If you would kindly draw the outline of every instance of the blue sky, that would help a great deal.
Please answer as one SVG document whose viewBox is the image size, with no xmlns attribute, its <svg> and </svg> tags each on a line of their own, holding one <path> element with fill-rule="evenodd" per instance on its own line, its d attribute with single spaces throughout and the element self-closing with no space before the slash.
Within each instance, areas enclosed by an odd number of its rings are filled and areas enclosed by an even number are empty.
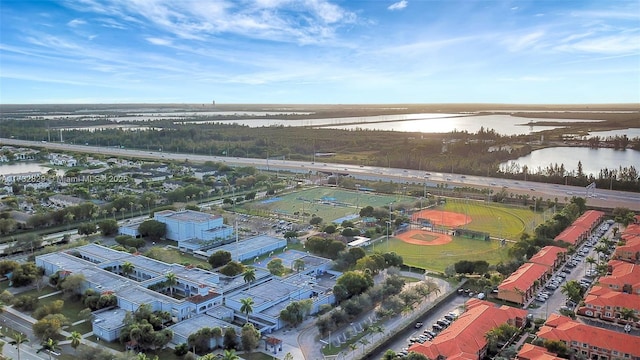
<svg viewBox="0 0 640 360">
<path fill-rule="evenodd" d="M 130 103 L 134 102 L 235 103 L 632 103 L 640 102 L 640 1 L 536 0 L 537 1 L 411 0 L 394 1 L 300 0 L 77 0 L 73 1 L 1 0 L 0 5 L 0 103 Z"/>
</svg>

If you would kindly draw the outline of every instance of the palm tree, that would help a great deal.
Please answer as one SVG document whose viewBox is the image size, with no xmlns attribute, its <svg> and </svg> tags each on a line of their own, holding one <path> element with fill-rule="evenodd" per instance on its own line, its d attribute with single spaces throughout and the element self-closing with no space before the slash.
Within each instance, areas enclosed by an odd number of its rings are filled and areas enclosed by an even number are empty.
<svg viewBox="0 0 640 360">
<path fill-rule="evenodd" d="M 169 288 L 171 296 L 173 296 L 173 288 L 177 283 L 177 278 L 175 274 L 171 272 L 170 272 L 165 275 L 166 280 L 166 283 Z"/>
<path fill-rule="evenodd" d="M 82 338 L 82 334 L 77 331 L 73 331 L 67 339 L 71 341 L 70 344 L 74 350 L 74 352 L 76 351 L 78 346 L 80 345 Z"/>
<path fill-rule="evenodd" d="M 240 360 L 240 357 L 236 354 L 234 349 L 229 349 L 231 350 L 225 350 L 221 359 L 222 360 Z"/>
<path fill-rule="evenodd" d="M 561 293 L 568 297 L 567 298 L 576 303 L 578 303 L 582 297 L 582 289 L 579 283 L 574 280 L 570 280 L 561 286 Z"/>
<path fill-rule="evenodd" d="M 133 272 L 134 268 L 134 265 L 131 263 L 127 261 L 125 261 L 122 265 L 122 272 L 125 277 L 129 277 L 129 275 Z"/>
<path fill-rule="evenodd" d="M 200 357 L 199 360 L 215 360 L 216 358 L 214 354 L 213 353 L 209 353 L 205 355 Z"/>
<path fill-rule="evenodd" d="M 41 348 L 37 350 L 37 354 L 43 351 L 47 351 L 49 355 L 49 359 L 51 360 L 52 358 L 52 352 L 53 352 L 60 349 L 59 344 L 58 346 L 58 341 L 50 338 L 42 343 L 41 344 Z"/>
<path fill-rule="evenodd" d="M 252 282 L 256 280 L 256 270 L 253 268 L 247 268 L 243 274 L 243 278 L 245 282 L 245 283 L 249 283 L 249 289 L 250 287 Z"/>
<path fill-rule="evenodd" d="M 621 319 L 623 319 L 627 321 L 630 319 L 632 320 L 636 320 L 638 319 L 638 315 L 636 315 L 635 310 L 630 308 L 621 308 L 619 312 Z"/>
<path fill-rule="evenodd" d="M 248 320 L 249 314 L 253 312 L 253 309 L 254 301 L 252 298 L 248 297 L 249 298 L 240 299 L 241 304 L 240 311 L 246 314 L 246 323 L 248 323 Z"/>
<path fill-rule="evenodd" d="M 384 327 L 383 327 L 380 325 L 372 325 L 374 326 L 370 326 L 369 329 L 372 335 L 372 341 L 373 339 L 373 335 L 376 334 L 383 334 L 384 332 Z"/>
<path fill-rule="evenodd" d="M 21 344 L 29 342 L 29 341 L 28 337 L 24 334 L 20 333 L 16 333 L 14 336 L 14 340 L 10 342 L 9 341 L 10 345 L 13 345 L 17 347 L 18 360 L 20 360 L 20 346 Z"/>
<path fill-rule="evenodd" d="M 363 356 L 365 352 L 365 348 L 368 343 L 369 345 L 369 341 L 367 339 L 363 338 L 361 339 L 360 339 L 359 343 L 362 344 L 363 354 Z"/>
<path fill-rule="evenodd" d="M 293 263 L 293 267 L 296 271 L 297 273 L 305 269 L 305 264 L 304 260 L 300 259 L 296 259 Z"/>
<path fill-rule="evenodd" d="M 593 266 L 597 262 L 596 259 L 590 256 L 585 259 L 585 260 L 589 265 L 589 269 L 592 270 Z"/>
<path fill-rule="evenodd" d="M 348 346 L 349 348 L 352 352 L 353 353 L 353 357 L 355 357 L 355 351 L 357 348 L 358 347 L 356 343 L 352 343 Z"/>
<path fill-rule="evenodd" d="M 293 355 L 289 352 L 288 352 L 283 359 L 284 360 L 294 360 L 294 359 Z"/>
</svg>

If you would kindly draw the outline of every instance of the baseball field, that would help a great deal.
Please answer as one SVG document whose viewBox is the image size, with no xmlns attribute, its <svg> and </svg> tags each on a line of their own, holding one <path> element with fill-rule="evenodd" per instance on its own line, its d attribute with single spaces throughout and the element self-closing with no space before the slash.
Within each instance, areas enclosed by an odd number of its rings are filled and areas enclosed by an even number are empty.
<svg viewBox="0 0 640 360">
<path fill-rule="evenodd" d="M 517 240 L 523 232 L 530 231 L 543 220 L 541 215 L 525 208 L 512 207 L 472 200 L 447 198 L 444 203 L 412 213 L 412 225 L 406 231 L 387 238 L 383 237 L 365 250 L 369 252 L 378 251 L 393 251 L 404 257 L 405 264 L 434 271 L 443 271 L 449 265 L 461 260 L 485 260 L 491 264 L 509 260 L 508 251 L 510 240 Z M 419 199 L 389 195 L 382 195 L 365 192 L 347 191 L 334 188 L 318 187 L 255 202 L 253 206 L 266 213 L 291 215 L 304 212 L 323 218 L 325 223 L 352 217 L 364 206 L 380 207 L 398 203 L 413 204 L 418 203 Z M 487 234 L 491 237 L 490 241 L 452 235 L 452 229 L 463 229 L 479 233 Z M 423 226 L 426 220 L 429 226 Z M 507 239 L 503 242 L 497 239 Z"/>
</svg>

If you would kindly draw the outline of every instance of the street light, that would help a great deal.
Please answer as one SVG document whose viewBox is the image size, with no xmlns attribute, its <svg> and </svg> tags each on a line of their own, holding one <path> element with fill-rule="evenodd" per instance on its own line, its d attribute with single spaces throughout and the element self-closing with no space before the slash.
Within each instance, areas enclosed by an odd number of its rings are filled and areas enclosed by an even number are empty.
<svg viewBox="0 0 640 360">
<path fill-rule="evenodd" d="M 388 242 L 389 244 L 389 229 L 391 221 L 386 221 L 387 229 L 387 233 L 386 231 L 387 237 L 387 252 L 389 248 Z"/>
</svg>

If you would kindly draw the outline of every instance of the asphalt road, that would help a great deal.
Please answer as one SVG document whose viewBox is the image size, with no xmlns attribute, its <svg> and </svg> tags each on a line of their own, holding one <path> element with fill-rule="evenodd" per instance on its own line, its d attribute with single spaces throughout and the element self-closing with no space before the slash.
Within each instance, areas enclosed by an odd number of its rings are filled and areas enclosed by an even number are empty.
<svg viewBox="0 0 640 360">
<path fill-rule="evenodd" d="M 124 149 L 117 147 L 101 147 L 61 143 L 29 141 L 4 138 L 0 138 L 0 145 L 8 145 L 47 148 L 51 150 L 68 151 L 146 159 L 161 160 L 188 161 L 194 163 L 202 163 L 206 161 L 223 162 L 233 166 L 252 166 L 262 170 L 273 171 L 288 171 L 296 173 L 321 172 L 345 174 L 360 179 L 376 181 L 381 180 L 391 180 L 402 183 L 439 183 L 451 186 L 478 186 L 492 189 L 496 192 L 505 187 L 512 193 L 526 193 L 534 196 L 552 199 L 576 196 L 586 197 L 586 188 L 567 185 L 552 184 L 485 177 L 436 172 L 356 165 L 330 163 L 319 161 L 313 162 L 295 161 L 279 159 L 263 159 L 199 155 L 186 153 L 170 153 L 159 151 L 149 151 L 129 149 Z M 636 193 L 603 189 L 595 189 L 595 196 L 588 199 L 588 204 L 605 208 L 625 207 L 635 211 L 640 211 L 640 193 Z"/>
</svg>

